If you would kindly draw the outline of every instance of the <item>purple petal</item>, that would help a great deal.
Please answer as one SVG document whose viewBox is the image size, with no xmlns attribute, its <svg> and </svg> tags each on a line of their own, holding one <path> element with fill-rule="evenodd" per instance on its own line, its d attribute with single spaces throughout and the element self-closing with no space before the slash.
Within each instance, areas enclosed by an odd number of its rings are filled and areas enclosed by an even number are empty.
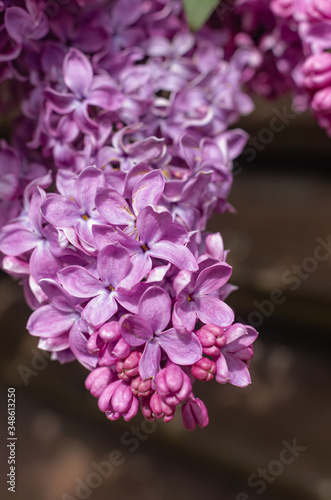
<svg viewBox="0 0 331 500">
<path fill-rule="evenodd" d="M 248 367 L 246 363 L 239 359 L 229 354 L 225 356 L 229 372 L 229 381 L 230 383 L 239 387 L 245 387 L 251 383 L 251 379 Z"/>
<path fill-rule="evenodd" d="M 54 307 L 55 307 L 61 311 L 66 312 L 73 312 L 74 306 L 71 297 L 68 292 L 55 281 L 50 279 L 42 279 L 39 283 L 41 288 L 48 298 Z"/>
<path fill-rule="evenodd" d="M 74 203 L 66 198 L 59 195 L 51 195 L 41 206 L 41 210 L 46 220 L 56 227 L 64 228 L 67 227 L 71 227 L 81 220 L 80 212 L 78 206 Z"/>
<path fill-rule="evenodd" d="M 198 293 L 200 295 L 206 295 L 218 289 L 226 283 L 230 277 L 232 273 L 232 268 L 228 264 L 224 263 L 219 263 L 214 265 L 203 270 L 199 275 L 196 282 L 194 289 L 194 294 Z"/>
<path fill-rule="evenodd" d="M 81 315 L 84 320 L 95 327 L 99 327 L 103 324 L 108 320 L 117 312 L 118 308 L 114 295 L 110 293 L 105 292 L 91 299 L 85 307 Z"/>
<path fill-rule="evenodd" d="M 135 221 L 135 217 L 132 213 L 127 203 L 123 197 L 116 191 L 112 189 L 105 188 L 98 190 L 96 197 L 96 201 L 95 199 L 97 209 L 102 216 L 111 224 L 118 225 L 129 225 Z"/>
<path fill-rule="evenodd" d="M 124 98 L 123 94 L 113 87 L 109 85 L 102 88 L 93 88 L 88 98 L 88 104 L 97 106 L 105 110 L 110 111 L 115 111 L 121 108 L 123 104 Z"/>
<path fill-rule="evenodd" d="M 96 193 L 97 189 L 103 187 L 104 183 L 105 183 L 104 176 L 101 170 L 94 167 L 88 167 L 83 170 L 79 175 L 75 183 L 74 189 L 75 197 L 79 206 L 84 208 L 88 214 L 91 214 L 95 207 L 95 201 Z"/>
<path fill-rule="evenodd" d="M 93 77 L 93 71 L 90 62 L 84 54 L 75 48 L 71 48 L 65 57 L 63 65 L 63 74 L 65 83 L 69 89 L 73 92 L 80 98 L 86 97 L 91 86 Z"/>
<path fill-rule="evenodd" d="M 147 341 L 153 338 L 153 332 L 150 325 L 142 318 L 137 315 L 124 315 L 120 321 L 121 334 L 126 343 L 133 346 L 138 346 L 143 344 Z"/>
<path fill-rule="evenodd" d="M 105 290 L 105 285 L 85 269 L 80 266 L 72 265 L 74 266 L 68 266 L 58 273 L 59 281 L 68 292 L 72 295 L 77 297 L 86 298 L 95 296 Z"/>
<path fill-rule="evenodd" d="M 130 289 L 138 283 L 148 274 L 152 267 L 152 260 L 147 252 L 142 252 L 132 256 L 131 259 L 132 268 L 129 274 L 123 279 L 121 283 L 121 287 Z"/>
<path fill-rule="evenodd" d="M 149 252 L 152 257 L 160 258 L 170 262 L 180 269 L 183 269 L 191 271 L 196 271 L 198 267 L 196 260 L 190 250 L 182 245 L 173 243 L 167 240 L 163 240 L 154 243 Z"/>
<path fill-rule="evenodd" d="M 69 330 L 77 319 L 75 314 L 70 314 L 66 311 L 62 311 L 58 310 L 51 305 L 45 305 L 33 312 L 28 321 L 27 328 L 32 336 L 55 337 Z"/>
<path fill-rule="evenodd" d="M 106 284 L 111 285 L 115 288 L 120 281 L 125 277 L 129 269 L 130 263 L 130 258 L 128 253 L 123 247 L 116 244 L 117 245 L 107 245 L 99 252 L 97 260 L 97 267 L 98 273 L 100 277 Z"/>
<path fill-rule="evenodd" d="M 36 247 L 41 240 L 41 236 L 37 234 L 18 224 L 13 224 L 5 227 L 2 233 L 0 241 L 0 249 L 4 254 L 12 256 L 18 256 Z"/>
<path fill-rule="evenodd" d="M 208 324 L 214 324 L 218 326 L 224 327 L 228 326 L 233 322 L 234 318 L 234 314 L 231 308 L 226 304 L 220 300 L 212 296 L 203 296 L 195 298 L 196 311 L 199 318 L 203 323 Z"/>
<path fill-rule="evenodd" d="M 159 342 L 162 348 L 167 354 L 169 358 L 173 363 L 181 365 L 191 365 L 198 361 L 202 356 L 202 348 L 197 336 L 193 333 L 189 333 L 181 334 L 172 328 L 158 336 Z"/>
<path fill-rule="evenodd" d="M 154 286 L 148 288 L 141 297 L 139 303 L 139 314 L 151 327 L 153 332 L 162 332 L 167 326 L 170 320 L 171 310 L 171 301 L 168 293 L 160 287 Z"/>
<path fill-rule="evenodd" d="M 63 267 L 60 261 L 54 256 L 50 250 L 50 246 L 48 242 L 44 241 L 39 244 L 34 250 L 31 256 L 30 261 L 30 271 L 32 275 L 36 282 L 44 278 L 55 278 L 58 271 Z"/>
<path fill-rule="evenodd" d="M 187 331 L 191 332 L 194 328 L 197 320 L 197 317 L 194 305 L 194 303 L 190 302 L 186 299 L 184 299 L 179 301 L 175 304 L 173 312 L 172 317 L 173 324 L 176 329 L 180 331 Z"/>
<path fill-rule="evenodd" d="M 217 370 L 215 378 L 218 383 L 224 384 L 228 382 L 230 376 L 227 364 L 227 361 L 225 357 L 221 352 L 220 354 L 216 361 L 216 366 Z"/>
<path fill-rule="evenodd" d="M 149 378 L 154 378 L 159 370 L 160 366 L 161 353 L 161 349 L 157 339 L 154 339 L 147 342 L 142 356 L 139 363 L 139 373 L 143 381 Z"/>
<path fill-rule="evenodd" d="M 168 212 L 163 212 L 159 213 L 153 210 L 149 205 L 141 210 L 138 216 L 137 221 L 137 230 L 142 241 L 142 242 L 152 244 L 157 241 L 161 239 L 164 233 L 169 225 L 172 221 L 172 215 Z"/>
<path fill-rule="evenodd" d="M 60 114 L 66 114 L 70 113 L 76 109 L 79 104 L 79 102 L 76 97 L 72 94 L 67 94 L 61 93 L 47 87 L 44 91 L 44 95 L 53 110 Z"/>
<path fill-rule="evenodd" d="M 160 199 L 162 195 L 165 183 L 163 176 L 159 169 L 151 172 L 146 175 L 138 182 L 133 190 L 132 197 L 132 204 L 134 211 L 136 215 L 145 207 L 149 205 L 157 204 Z"/>
<path fill-rule="evenodd" d="M 176 297 L 178 297 L 187 287 L 187 293 L 191 292 L 193 288 L 193 276 L 192 272 L 185 270 L 183 270 L 179 272 L 174 280 L 173 285 L 174 291 L 175 289 Z"/>
<path fill-rule="evenodd" d="M 87 349 L 87 341 L 85 337 L 75 324 L 72 328 L 69 334 L 69 345 L 71 350 L 74 354 L 77 360 L 85 367 L 90 370 L 96 367 L 98 360 L 98 356 L 90 354 Z"/>
</svg>

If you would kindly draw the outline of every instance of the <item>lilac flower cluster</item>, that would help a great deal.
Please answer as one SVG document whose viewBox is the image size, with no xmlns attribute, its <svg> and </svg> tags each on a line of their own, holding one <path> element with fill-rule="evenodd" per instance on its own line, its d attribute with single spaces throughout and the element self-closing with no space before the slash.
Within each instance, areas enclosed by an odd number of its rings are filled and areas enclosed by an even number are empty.
<svg viewBox="0 0 331 500">
<path fill-rule="evenodd" d="M 267 97 L 276 97 L 291 89 L 294 93 L 293 106 L 297 112 L 311 110 L 316 117 L 320 126 L 331 136 L 331 5 L 329 0 L 234 0 L 233 7 L 223 10 L 223 42 L 226 59 L 240 56 L 243 66 L 243 74 L 242 78 L 250 92 Z"/>
<path fill-rule="evenodd" d="M 39 338 L 39 347 L 52 352 L 52 358 L 62 363 L 77 360 L 90 371 L 85 385 L 98 400 L 99 408 L 111 420 L 132 418 L 140 407 L 145 418 L 171 420 L 177 406 L 181 406 L 183 425 L 190 430 L 208 425 L 208 414 L 204 403 L 192 393 L 193 380 L 227 382 L 243 387 L 250 383 L 248 368 L 257 331 L 234 322 L 234 313 L 224 301 L 235 287 L 228 283 L 231 274 L 220 234 L 209 234 L 204 230 L 212 211 L 232 210 L 226 199 L 232 184 L 232 160 L 241 153 L 248 136 L 241 129 L 228 129 L 239 117 L 252 111 L 252 101 L 242 90 L 248 63 L 240 48 L 225 60 L 217 30 L 204 29 L 194 35 L 188 30 L 179 0 L 123 0 L 92 2 L 85 0 L 70 2 L 51 15 L 47 2 L 28 0 L 19 2 L 0 2 L 2 30 L 0 93 L 5 92 L 7 83 L 17 86 L 19 110 L 10 110 L 19 115 L 12 130 L 10 145 L 2 141 L 0 156 L 0 247 L 3 269 L 21 281 L 28 304 L 33 310 L 27 326 L 30 333 Z"/>
</svg>

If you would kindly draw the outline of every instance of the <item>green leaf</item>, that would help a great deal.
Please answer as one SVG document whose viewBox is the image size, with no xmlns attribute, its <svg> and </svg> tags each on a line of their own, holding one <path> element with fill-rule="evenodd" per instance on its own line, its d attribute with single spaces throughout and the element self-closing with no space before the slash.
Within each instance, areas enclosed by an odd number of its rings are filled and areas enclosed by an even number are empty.
<svg viewBox="0 0 331 500">
<path fill-rule="evenodd" d="M 182 0 L 187 21 L 190 27 L 194 31 L 199 30 L 205 23 L 211 15 L 219 3 L 219 0 Z"/>
</svg>

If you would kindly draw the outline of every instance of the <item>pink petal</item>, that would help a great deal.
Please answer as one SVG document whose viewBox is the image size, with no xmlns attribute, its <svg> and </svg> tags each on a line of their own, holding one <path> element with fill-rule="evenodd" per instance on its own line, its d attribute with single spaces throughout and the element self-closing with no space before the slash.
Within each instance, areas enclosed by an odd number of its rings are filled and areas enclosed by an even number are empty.
<svg viewBox="0 0 331 500">
<path fill-rule="evenodd" d="M 81 218 L 78 206 L 74 203 L 66 198 L 59 195 L 51 195 L 41 206 L 41 210 L 46 220 L 56 227 L 61 228 L 72 227 L 79 222 Z"/>
<path fill-rule="evenodd" d="M 136 215 L 145 207 L 149 205 L 156 205 L 160 199 L 162 195 L 165 183 L 162 173 L 158 170 L 154 170 L 143 177 L 135 186 L 133 190 L 132 197 L 132 203 L 134 211 Z"/>
<path fill-rule="evenodd" d="M 97 209 L 102 216 L 111 224 L 116 225 L 129 225 L 135 221 L 135 217 L 132 213 L 127 203 L 123 197 L 116 191 L 112 189 L 107 188 L 99 189 L 96 198 L 96 205 Z"/>
<path fill-rule="evenodd" d="M 120 321 L 121 334 L 126 343 L 133 346 L 138 346 L 143 344 L 147 341 L 153 338 L 153 332 L 151 327 L 144 319 L 137 315 L 128 315 L 123 316 Z"/>
<path fill-rule="evenodd" d="M 171 301 L 168 293 L 160 287 L 152 286 L 147 289 L 140 298 L 139 305 L 139 314 L 151 327 L 153 332 L 162 332 L 167 326 L 170 320 L 171 310 Z"/>
<path fill-rule="evenodd" d="M 33 312 L 28 321 L 27 328 L 32 336 L 55 337 L 69 330 L 77 319 L 75 314 L 70 314 L 66 311 L 62 311 L 58 310 L 51 305 L 45 305 Z"/>
<path fill-rule="evenodd" d="M 95 327 L 99 327 L 111 318 L 117 312 L 118 308 L 115 298 L 112 293 L 105 292 L 91 299 L 85 307 L 81 315 L 84 320 L 88 323 Z"/>
<path fill-rule="evenodd" d="M 230 383 L 239 387 L 245 387 L 251 383 L 251 379 L 250 375 L 249 370 L 246 363 L 232 355 L 229 354 L 225 356 L 229 372 L 229 381 Z"/>
<path fill-rule="evenodd" d="M 87 341 L 85 337 L 75 324 L 72 328 L 69 334 L 69 345 L 71 350 L 75 356 L 78 361 L 85 367 L 90 370 L 96 367 L 98 360 L 98 356 L 90 354 L 87 349 Z"/>
<path fill-rule="evenodd" d="M 199 318 L 203 323 L 208 324 L 214 324 L 222 327 L 229 326 L 233 322 L 234 318 L 234 314 L 231 308 L 226 304 L 220 300 L 212 296 L 203 296 L 195 298 L 196 311 Z"/>
<path fill-rule="evenodd" d="M 101 170 L 95 167 L 88 167 L 83 170 L 79 175 L 75 183 L 74 190 L 75 195 L 77 202 L 80 207 L 84 207 L 89 214 L 94 210 L 95 206 L 95 200 L 97 189 L 103 187 L 105 182 L 104 176 Z"/>
<path fill-rule="evenodd" d="M 12 256 L 18 256 L 36 247 L 41 240 L 40 235 L 33 232 L 25 227 L 18 224 L 14 224 L 10 225 L 7 225 L 2 232 L 0 243 L 0 249 L 4 254 Z"/>
<path fill-rule="evenodd" d="M 128 253 L 122 246 L 115 244 L 117 245 L 107 245 L 99 252 L 97 260 L 97 267 L 98 273 L 101 279 L 107 284 L 111 285 L 115 288 L 120 281 L 125 277 L 128 271 L 130 264 L 130 258 Z"/>
<path fill-rule="evenodd" d="M 179 301 L 175 304 L 172 316 L 173 326 L 179 331 L 185 331 L 192 332 L 195 326 L 197 319 L 196 311 L 195 310 L 194 303 L 190 302 L 186 299 L 184 299 Z"/>
<path fill-rule="evenodd" d="M 194 292 L 202 295 L 206 295 L 218 289 L 226 283 L 230 277 L 232 273 L 232 267 L 225 263 L 217 263 L 212 266 L 205 269 L 200 273 L 198 277 L 194 288 Z"/>
<path fill-rule="evenodd" d="M 176 244 L 171 242 L 167 240 L 163 240 L 154 243 L 149 252 L 152 257 L 159 258 L 170 262 L 180 269 L 183 269 L 191 271 L 196 271 L 198 267 L 196 260 L 190 250 L 184 246 L 180 244 Z"/>
<path fill-rule="evenodd" d="M 63 74 L 65 83 L 69 89 L 73 92 L 80 98 L 86 98 L 91 85 L 92 84 L 93 74 L 92 66 L 86 56 L 81 52 L 75 48 L 71 48 L 66 56 L 65 55 L 63 66 Z"/>
<path fill-rule="evenodd" d="M 181 365 L 192 365 L 202 357 L 202 348 L 197 336 L 193 333 L 189 333 L 181 334 L 172 328 L 158 336 L 159 342 L 162 348 L 167 354 L 170 360 L 174 363 Z"/>
<path fill-rule="evenodd" d="M 142 356 L 139 363 L 139 373 L 143 381 L 149 378 L 154 378 L 159 370 L 160 366 L 161 353 L 161 349 L 156 338 L 147 342 Z"/>
<path fill-rule="evenodd" d="M 66 114 L 70 113 L 76 109 L 79 104 L 79 102 L 73 94 L 67 94 L 61 93 L 47 87 L 44 91 L 44 95 L 53 110 L 60 114 Z"/>
<path fill-rule="evenodd" d="M 79 266 L 74 265 L 72 266 L 68 266 L 58 273 L 59 281 L 68 292 L 72 295 L 78 297 L 85 298 L 92 297 L 100 293 L 105 289 L 105 285 L 97 279 L 90 273 L 86 269 Z"/>
</svg>

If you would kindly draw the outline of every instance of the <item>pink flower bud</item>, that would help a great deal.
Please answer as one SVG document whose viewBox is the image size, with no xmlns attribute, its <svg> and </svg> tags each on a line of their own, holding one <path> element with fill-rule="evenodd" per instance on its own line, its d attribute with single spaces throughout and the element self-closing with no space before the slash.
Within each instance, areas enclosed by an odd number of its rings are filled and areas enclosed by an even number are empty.
<svg viewBox="0 0 331 500">
<path fill-rule="evenodd" d="M 111 321 L 107 323 L 106 323 L 100 328 L 99 332 L 98 332 L 101 338 L 106 342 L 113 342 L 120 339 L 121 337 L 120 329 L 119 324 L 117 321 Z"/>
<path fill-rule="evenodd" d="M 163 418 L 165 422 L 168 422 L 172 420 L 174 416 L 175 411 L 175 407 L 167 404 L 162 400 L 159 394 L 155 392 L 151 397 L 150 402 L 150 407 L 152 411 L 155 418 Z"/>
<path fill-rule="evenodd" d="M 132 377 L 135 377 L 139 372 L 139 363 L 142 353 L 138 351 L 132 351 L 129 355 L 125 360 L 119 360 L 117 363 L 116 368 L 118 375 L 118 377 L 124 380 L 128 380 Z"/>
<path fill-rule="evenodd" d="M 112 354 L 114 354 L 118 359 L 122 359 L 122 360 L 128 357 L 130 353 L 131 347 L 123 340 L 125 339 L 120 338 L 120 340 L 118 341 L 113 349 Z"/>
<path fill-rule="evenodd" d="M 216 363 L 208 358 L 204 357 L 203 357 L 194 364 L 191 369 L 192 375 L 199 380 L 207 382 L 213 379 L 216 372 Z"/>
<path fill-rule="evenodd" d="M 163 369 L 158 372 L 155 378 L 155 382 L 159 395 L 166 404 L 175 406 L 186 400 L 192 391 L 192 386 L 189 378 L 178 365 L 172 363 L 169 364 Z"/>
<path fill-rule="evenodd" d="M 204 403 L 200 399 L 196 398 L 184 404 L 181 409 L 182 415 L 183 424 L 186 429 L 191 431 L 195 430 L 196 426 L 197 425 L 202 428 L 206 427 L 209 423 L 209 419 L 207 409 Z"/>
<path fill-rule="evenodd" d="M 131 380 L 131 389 L 134 395 L 138 397 L 144 397 L 149 396 L 152 392 L 151 383 L 151 379 L 146 379 L 148 380 L 143 381 L 140 376 L 139 376 Z"/>
<path fill-rule="evenodd" d="M 209 324 L 203 326 L 200 330 L 196 332 L 197 337 L 198 337 L 203 349 L 204 354 L 211 356 L 215 356 L 219 355 L 221 349 L 226 343 L 226 339 L 224 333 L 224 329 L 215 325 Z"/>
<path fill-rule="evenodd" d="M 122 416 L 127 421 L 134 417 L 138 410 L 139 404 L 139 400 L 134 396 L 128 383 L 121 380 L 117 380 L 106 387 L 100 396 L 98 402 L 99 409 L 106 413 L 107 418 L 111 420 L 116 420 Z"/>
<path fill-rule="evenodd" d="M 306 88 L 315 90 L 324 88 L 331 84 L 331 54 L 327 52 L 322 52 L 324 53 L 315 54 L 307 58 L 305 62 L 302 67 L 302 70 L 304 77 L 303 83 Z"/>
<path fill-rule="evenodd" d="M 114 373 L 107 367 L 99 367 L 90 372 L 90 373 L 86 379 L 85 383 L 85 387 L 90 391 L 93 396 L 99 397 L 103 391 L 116 377 Z"/>
</svg>

